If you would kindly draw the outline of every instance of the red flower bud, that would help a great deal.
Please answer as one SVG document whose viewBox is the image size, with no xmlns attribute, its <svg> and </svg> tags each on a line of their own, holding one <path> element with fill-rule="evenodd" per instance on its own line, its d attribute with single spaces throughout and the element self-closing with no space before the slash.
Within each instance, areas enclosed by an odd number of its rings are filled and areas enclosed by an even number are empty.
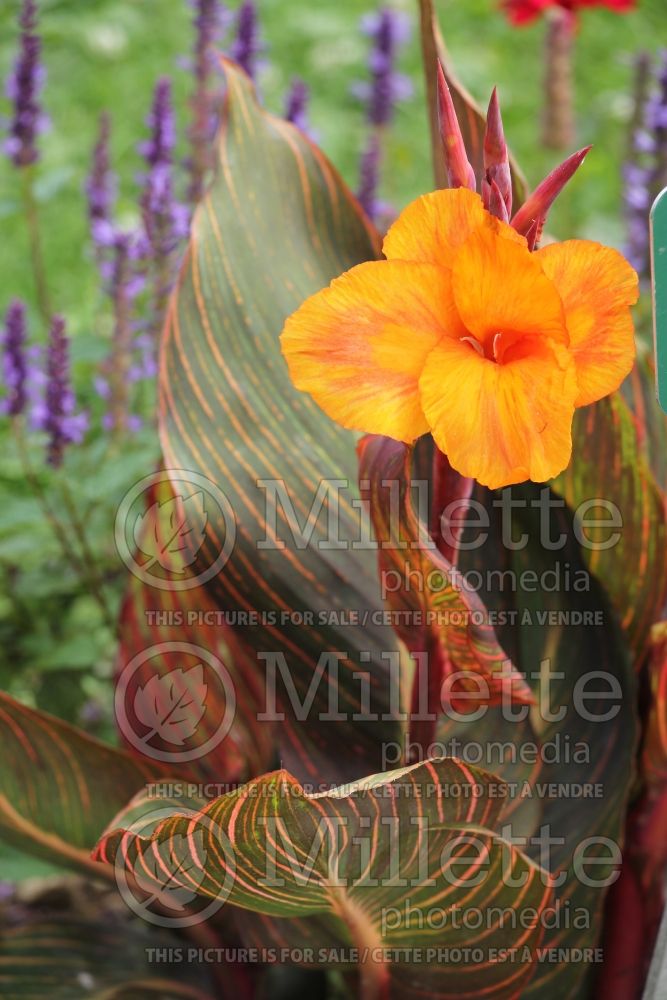
<svg viewBox="0 0 667 1000">
<path fill-rule="evenodd" d="M 527 237 L 530 250 L 534 248 L 539 239 L 549 210 L 554 201 L 577 170 L 592 147 L 588 146 L 573 154 L 547 176 L 528 198 L 512 219 L 512 226 L 521 234 Z"/>
<path fill-rule="evenodd" d="M 438 63 L 438 108 L 440 129 L 444 150 L 445 161 L 449 177 L 449 187 L 454 188 L 464 187 L 476 191 L 476 180 L 473 168 L 468 159 L 456 112 L 442 67 Z"/>
</svg>

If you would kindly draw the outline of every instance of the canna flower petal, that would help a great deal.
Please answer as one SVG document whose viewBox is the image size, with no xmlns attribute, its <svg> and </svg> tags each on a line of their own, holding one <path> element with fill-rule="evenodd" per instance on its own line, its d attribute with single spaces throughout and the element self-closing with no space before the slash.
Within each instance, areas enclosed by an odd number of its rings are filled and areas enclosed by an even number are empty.
<svg viewBox="0 0 667 1000">
<path fill-rule="evenodd" d="M 531 253 L 526 238 L 486 211 L 477 193 L 463 188 L 427 194 L 408 207 L 387 234 L 384 249 L 388 259 L 359 265 L 307 300 L 286 322 L 281 344 L 295 386 L 309 393 L 328 415 L 345 427 L 409 442 L 429 431 L 456 471 L 494 489 L 529 479 L 543 483 L 566 468 L 571 455 L 571 427 L 575 406 L 596 400 L 616 388 L 633 363 L 634 349 L 629 307 L 637 298 L 637 276 L 619 254 L 597 244 L 577 240 Z"/>
<path fill-rule="evenodd" d="M 511 240 L 526 245 L 526 240 L 513 229 L 492 216 L 485 210 L 480 196 L 467 188 L 441 190 L 422 196 L 407 206 L 388 231 L 383 244 L 384 255 L 389 259 L 410 260 L 436 264 L 447 269 L 452 266 L 458 250 L 473 232 L 481 227 L 502 235 Z"/>
<path fill-rule="evenodd" d="M 566 344 L 569 340 L 562 303 L 554 283 L 546 276 L 538 259 L 523 245 L 511 242 L 499 236 L 490 228 L 480 228 L 469 237 L 456 256 L 452 271 L 452 283 L 455 302 L 463 324 L 480 346 L 486 357 L 501 362 L 505 352 L 523 337 L 549 338 Z"/>
<path fill-rule="evenodd" d="M 638 275 L 618 251 L 597 243 L 581 240 L 572 240 L 542 248 L 533 255 L 557 288 L 565 310 L 565 318 L 570 338 L 570 350 L 576 366 L 579 390 L 575 402 L 577 407 L 589 404 L 617 389 L 632 367 L 635 355 L 633 323 L 629 307 L 638 300 Z"/>
<path fill-rule="evenodd" d="M 307 391 L 330 417 L 347 428 L 384 435 L 409 443 L 429 430 L 421 406 L 417 384 L 428 354 L 443 336 L 465 336 L 453 302 L 450 272 L 430 265 L 399 261 L 378 261 L 361 264 L 333 281 L 329 287 L 309 298 L 287 321 L 280 340 L 293 383 L 299 389 Z"/>
<path fill-rule="evenodd" d="M 568 465 L 571 453 L 571 428 L 577 387 L 574 366 L 566 348 L 552 342 L 535 340 L 516 347 L 514 360 L 499 365 L 481 356 L 466 343 L 446 338 L 429 354 L 420 382 L 422 404 L 438 448 L 447 455 L 452 467 L 462 475 L 472 477 L 493 490 L 530 479 L 541 483 L 556 475 Z"/>
</svg>

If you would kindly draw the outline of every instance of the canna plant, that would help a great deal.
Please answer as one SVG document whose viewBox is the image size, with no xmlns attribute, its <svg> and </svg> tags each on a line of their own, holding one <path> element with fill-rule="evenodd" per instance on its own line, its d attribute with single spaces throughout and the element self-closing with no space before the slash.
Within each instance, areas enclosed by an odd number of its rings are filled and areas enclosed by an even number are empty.
<svg viewBox="0 0 667 1000">
<path fill-rule="evenodd" d="M 150 490 L 133 542 L 169 581 L 194 580 L 193 587 L 159 586 L 133 574 L 121 612 L 117 694 L 126 695 L 128 669 L 148 646 L 159 650 L 152 666 L 136 671 L 132 707 L 140 720 L 166 699 L 173 725 L 212 733 L 234 701 L 230 732 L 213 750 L 180 763 L 165 755 L 164 731 L 141 751 L 120 725 L 128 749 L 115 749 L 0 694 L 4 767 L 0 773 L 0 833 L 6 840 L 119 889 L 144 923 L 114 917 L 58 927 L 62 948 L 47 950 L 54 924 L 23 925 L 0 941 L 0 983 L 8 996 L 38 995 L 55 982 L 75 996 L 74 966 L 89 969 L 86 996 L 298 996 L 487 998 L 635 995 L 641 987 L 662 907 L 665 723 L 666 490 L 664 419 L 651 400 L 644 352 L 635 360 L 629 311 L 637 280 L 619 254 L 593 243 L 549 244 L 544 232 L 550 205 L 582 164 L 587 150 L 572 155 L 528 196 L 505 144 L 497 94 L 483 116 L 451 73 L 430 3 L 422 0 L 421 23 L 438 189 L 406 209 L 382 243 L 377 230 L 328 160 L 302 129 L 263 110 L 247 72 L 225 58 L 226 95 L 214 179 L 194 214 L 189 244 L 161 333 L 158 417 L 166 481 Z M 217 655 L 232 680 L 231 688 L 205 694 L 178 654 L 185 642 Z M 222 487 L 230 509 L 210 513 L 178 502 L 178 469 Z M 185 944 L 201 959 L 167 968 L 146 956 Z M 233 538 L 223 567 L 196 587 L 228 537 Z M 624 938 L 618 926 L 631 900 L 638 933 Z M 461 373 L 440 357 L 455 352 Z"/>
</svg>

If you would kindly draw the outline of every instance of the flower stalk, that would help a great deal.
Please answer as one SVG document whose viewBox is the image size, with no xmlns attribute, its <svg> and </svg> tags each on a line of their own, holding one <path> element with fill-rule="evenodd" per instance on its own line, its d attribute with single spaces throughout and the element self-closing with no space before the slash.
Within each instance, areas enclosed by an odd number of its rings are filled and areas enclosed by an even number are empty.
<svg viewBox="0 0 667 1000">
<path fill-rule="evenodd" d="M 574 15 L 563 7 L 555 7 L 549 14 L 548 18 L 545 47 L 545 101 L 543 125 L 543 142 L 547 148 L 562 150 L 569 148 L 574 143 L 575 135 L 574 111 L 573 60 L 574 41 L 576 24 Z"/>
<path fill-rule="evenodd" d="M 52 313 L 50 298 L 37 203 L 34 187 L 34 168 L 31 164 L 21 168 L 21 191 L 24 215 L 28 236 L 33 277 L 39 310 L 45 324 L 48 324 Z"/>
</svg>

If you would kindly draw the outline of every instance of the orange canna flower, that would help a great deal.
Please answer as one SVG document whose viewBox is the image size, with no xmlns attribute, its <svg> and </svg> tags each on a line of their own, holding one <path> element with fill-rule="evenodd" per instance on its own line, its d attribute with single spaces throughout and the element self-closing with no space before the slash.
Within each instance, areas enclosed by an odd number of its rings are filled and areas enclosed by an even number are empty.
<svg viewBox="0 0 667 1000">
<path fill-rule="evenodd" d="M 593 242 L 575 239 L 531 252 L 525 237 L 486 210 L 480 197 L 464 186 L 424 195 L 408 206 L 386 235 L 383 248 L 386 259 L 357 265 L 307 300 L 285 323 L 281 345 L 295 386 L 311 395 L 329 416 L 347 428 L 387 436 L 409 443 L 429 431 L 456 471 L 494 489 L 531 479 L 540 483 L 556 475 L 570 463 L 571 427 L 575 408 L 591 403 L 614 391 L 632 368 L 635 352 L 630 306 L 638 299 L 637 274 L 617 251 Z"/>
</svg>

